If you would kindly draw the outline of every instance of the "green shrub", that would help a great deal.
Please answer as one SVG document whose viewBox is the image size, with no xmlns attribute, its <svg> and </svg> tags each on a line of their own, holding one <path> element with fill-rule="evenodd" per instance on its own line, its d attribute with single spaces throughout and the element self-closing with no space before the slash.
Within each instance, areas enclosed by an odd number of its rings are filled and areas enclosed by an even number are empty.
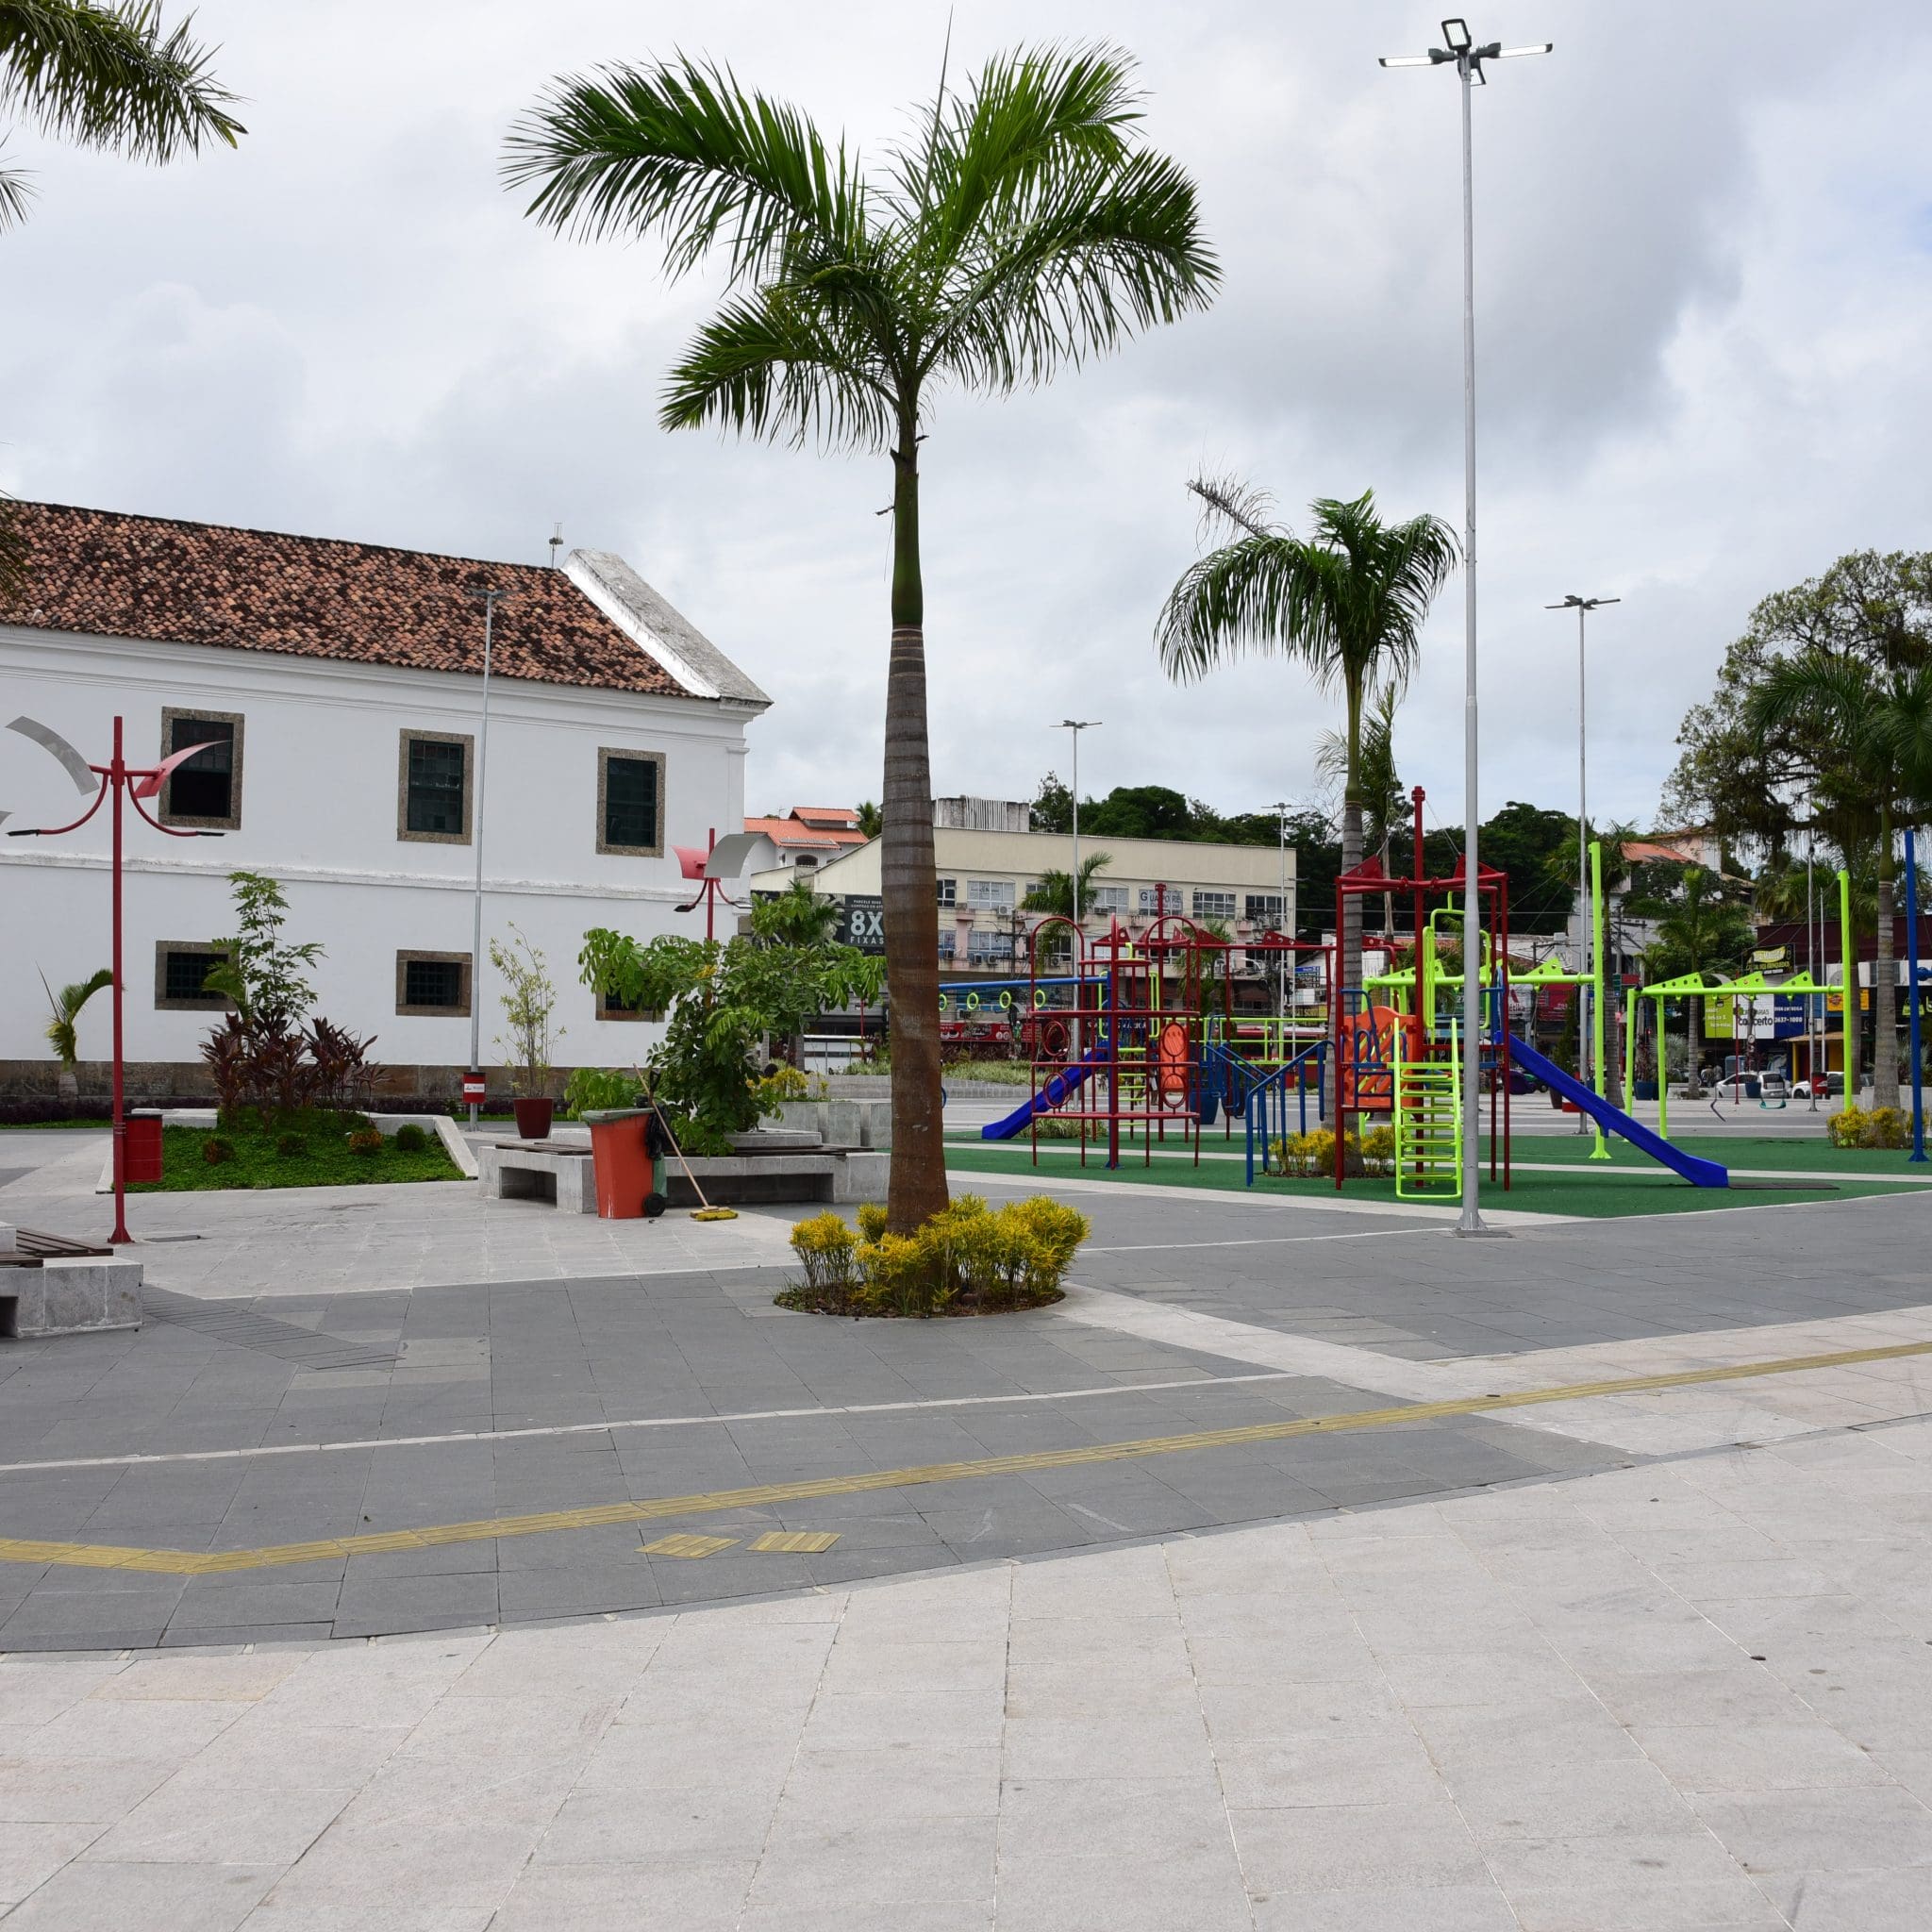
<svg viewBox="0 0 1932 1932">
<path fill-rule="evenodd" d="M 1910 1114 L 1905 1109 L 1894 1108 L 1864 1109 L 1850 1105 L 1830 1119 L 1827 1129 L 1833 1145 L 1845 1149 L 1861 1148 L 1878 1150 L 1906 1148 L 1910 1141 Z"/>
<path fill-rule="evenodd" d="M 951 1313 L 985 1313 L 1042 1306 L 1061 1297 L 1060 1281 L 1091 1225 L 1076 1210 L 1040 1195 L 991 1210 L 980 1196 L 963 1195 L 908 1237 L 887 1232 L 885 1209 L 871 1204 L 858 1208 L 858 1234 L 830 1211 L 798 1224 L 791 1239 L 807 1276 L 776 1297 L 782 1306 L 834 1314 L 924 1318 Z"/>
<path fill-rule="evenodd" d="M 234 1160 L 236 1152 L 233 1142 L 217 1135 L 208 1137 L 202 1144 L 202 1159 L 210 1166 L 220 1165 Z"/>
<path fill-rule="evenodd" d="M 1360 1138 L 1360 1153 L 1365 1171 L 1370 1174 L 1388 1175 L 1395 1171 L 1395 1132 L 1392 1125 L 1385 1124 L 1370 1127 Z"/>
<path fill-rule="evenodd" d="M 275 1142 L 275 1153 L 282 1158 L 294 1158 L 306 1152 L 308 1142 L 302 1135 L 292 1132 L 283 1132 L 276 1136 Z"/>
<path fill-rule="evenodd" d="M 406 1123 L 398 1127 L 393 1137 L 394 1145 L 398 1151 L 411 1154 L 423 1152 L 429 1145 L 429 1136 L 422 1126 L 414 1123 Z"/>
<path fill-rule="evenodd" d="M 573 1071 L 565 1085 L 566 1111 L 570 1117 L 580 1117 L 587 1111 L 621 1109 L 636 1106 L 640 1096 L 640 1078 L 634 1070 L 579 1067 Z"/>
<path fill-rule="evenodd" d="M 374 1158 L 381 1153 L 385 1138 L 380 1131 L 372 1126 L 355 1131 L 348 1136 L 347 1144 L 351 1151 L 365 1158 Z"/>
</svg>

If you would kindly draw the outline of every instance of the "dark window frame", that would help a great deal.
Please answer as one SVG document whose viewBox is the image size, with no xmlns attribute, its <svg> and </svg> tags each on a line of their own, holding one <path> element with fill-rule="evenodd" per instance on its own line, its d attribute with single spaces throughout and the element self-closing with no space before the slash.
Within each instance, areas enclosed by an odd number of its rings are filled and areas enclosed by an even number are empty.
<svg viewBox="0 0 1932 1932">
<path fill-rule="evenodd" d="M 168 962 L 171 955 L 192 954 L 208 958 L 212 962 L 225 961 L 227 956 L 224 949 L 202 941 L 156 941 L 155 945 L 155 1009 L 164 1011 L 192 1011 L 202 1012 L 233 1010 L 233 1002 L 225 996 L 212 993 L 192 998 L 175 998 L 168 995 Z"/>
<path fill-rule="evenodd" d="M 175 773 L 162 782 L 157 815 L 162 824 L 185 828 L 230 831 L 241 829 L 242 821 L 245 721 L 242 714 L 198 708 L 163 707 L 160 716 L 160 758 L 172 756 L 177 724 L 214 724 L 231 726 L 229 789 L 229 810 L 225 815 L 205 816 L 178 813 L 174 807 Z"/>
<path fill-rule="evenodd" d="M 610 1004 L 615 996 L 610 989 L 600 989 L 595 997 L 595 1017 L 597 1021 L 614 1023 L 660 1022 L 663 1017 L 662 1012 L 638 1008 L 622 1008 Z"/>
<path fill-rule="evenodd" d="M 396 955 L 395 1012 L 401 1017 L 466 1018 L 470 1016 L 474 997 L 473 960 L 470 953 L 418 950 L 399 950 Z M 409 1004 L 408 997 L 408 968 L 411 963 L 455 964 L 459 968 L 460 1005 L 426 1005 Z"/>
<path fill-rule="evenodd" d="M 661 858 L 664 854 L 667 776 L 665 754 L 634 748 L 599 746 L 598 755 L 596 799 L 596 852 L 601 855 L 650 858 Z M 655 842 L 648 844 L 619 843 L 608 841 L 608 771 L 612 759 L 653 766 L 655 770 Z"/>
<path fill-rule="evenodd" d="M 474 735 L 406 727 L 399 733 L 399 754 L 396 836 L 400 841 L 470 845 L 475 821 L 475 750 Z M 415 831 L 408 824 L 410 747 L 415 742 L 455 744 L 463 748 L 462 822 L 464 829 L 459 833 Z"/>
</svg>

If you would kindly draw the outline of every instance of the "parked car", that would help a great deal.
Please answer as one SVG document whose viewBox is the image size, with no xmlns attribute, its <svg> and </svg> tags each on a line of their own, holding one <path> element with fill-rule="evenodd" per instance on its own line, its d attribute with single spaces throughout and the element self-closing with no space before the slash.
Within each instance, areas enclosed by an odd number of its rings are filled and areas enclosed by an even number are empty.
<svg viewBox="0 0 1932 1932">
<path fill-rule="evenodd" d="M 1844 1091 L 1844 1077 L 1841 1072 L 1835 1071 L 1803 1078 L 1793 1083 L 1791 1091 L 1794 1097 L 1808 1098 L 1841 1097 Z"/>
</svg>

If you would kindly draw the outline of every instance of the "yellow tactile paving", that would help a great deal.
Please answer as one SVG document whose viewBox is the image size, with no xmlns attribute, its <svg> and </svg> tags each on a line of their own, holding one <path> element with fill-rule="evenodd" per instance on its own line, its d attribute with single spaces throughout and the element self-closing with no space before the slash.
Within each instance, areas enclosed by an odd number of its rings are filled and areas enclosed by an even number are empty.
<svg viewBox="0 0 1932 1932">
<path fill-rule="evenodd" d="M 839 1541 L 838 1533 L 809 1532 L 768 1532 L 756 1539 L 748 1546 L 751 1551 L 758 1553 L 817 1554 L 829 1549 Z"/>
<path fill-rule="evenodd" d="M 0 1561 L 187 1575 L 212 1575 L 334 1560 L 363 1554 L 415 1549 L 761 1507 L 823 1498 L 982 1478 L 1461 1417 L 1531 1407 L 1844 1367 L 1932 1355 L 1932 1341 L 1917 1341 L 1834 1353 L 1600 1380 L 1466 1398 L 1411 1404 L 1231 1428 L 755 1486 L 713 1492 L 641 1500 L 251 1549 L 201 1552 L 0 1538 Z"/>
<path fill-rule="evenodd" d="M 734 1546 L 739 1539 L 683 1533 L 675 1533 L 641 1546 L 643 1554 L 684 1558 L 702 1558 Z"/>
</svg>

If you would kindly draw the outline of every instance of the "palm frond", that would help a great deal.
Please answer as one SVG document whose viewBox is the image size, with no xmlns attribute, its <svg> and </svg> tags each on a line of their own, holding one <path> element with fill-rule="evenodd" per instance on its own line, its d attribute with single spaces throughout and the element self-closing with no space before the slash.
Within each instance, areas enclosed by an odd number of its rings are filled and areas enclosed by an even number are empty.
<svg viewBox="0 0 1932 1932">
<path fill-rule="evenodd" d="M 592 75 L 559 78 L 517 123 L 506 142 L 506 185 L 537 189 L 526 212 L 546 225 L 582 238 L 659 230 L 669 273 L 682 275 L 721 242 L 726 249 L 733 279 L 760 276 L 804 253 L 839 260 L 859 254 L 865 231 L 865 196 L 856 159 L 841 143 L 830 148 L 811 121 L 790 104 L 742 91 L 729 70 L 681 58 L 651 69 L 610 67 Z"/>
<path fill-rule="evenodd" d="M 35 192 L 30 172 L 15 166 L 0 164 L 0 233 L 25 222 Z"/>
<path fill-rule="evenodd" d="M 699 331 L 671 373 L 659 414 L 664 428 L 695 427 L 709 423 L 762 439 L 876 450 L 889 446 L 895 425 L 892 388 L 878 351 L 838 306 L 821 304 L 808 291 L 780 287 L 727 300 Z"/>
<path fill-rule="evenodd" d="M 1203 503 L 1199 534 L 1204 543 L 1212 534 L 1238 532 L 1254 538 L 1289 534 L 1274 522 L 1274 499 L 1270 491 L 1232 475 L 1219 477 L 1203 475 L 1191 479 L 1186 488 Z"/>
<path fill-rule="evenodd" d="M 228 111 L 238 98 L 215 81 L 211 70 L 215 50 L 192 39 L 192 13 L 171 31 L 164 30 L 158 0 L 124 0 L 110 7 L 98 0 L 0 0 L 0 110 L 17 110 L 49 135 L 144 160 L 165 162 L 182 151 L 198 152 L 206 140 L 235 146 L 245 127 Z"/>
</svg>

